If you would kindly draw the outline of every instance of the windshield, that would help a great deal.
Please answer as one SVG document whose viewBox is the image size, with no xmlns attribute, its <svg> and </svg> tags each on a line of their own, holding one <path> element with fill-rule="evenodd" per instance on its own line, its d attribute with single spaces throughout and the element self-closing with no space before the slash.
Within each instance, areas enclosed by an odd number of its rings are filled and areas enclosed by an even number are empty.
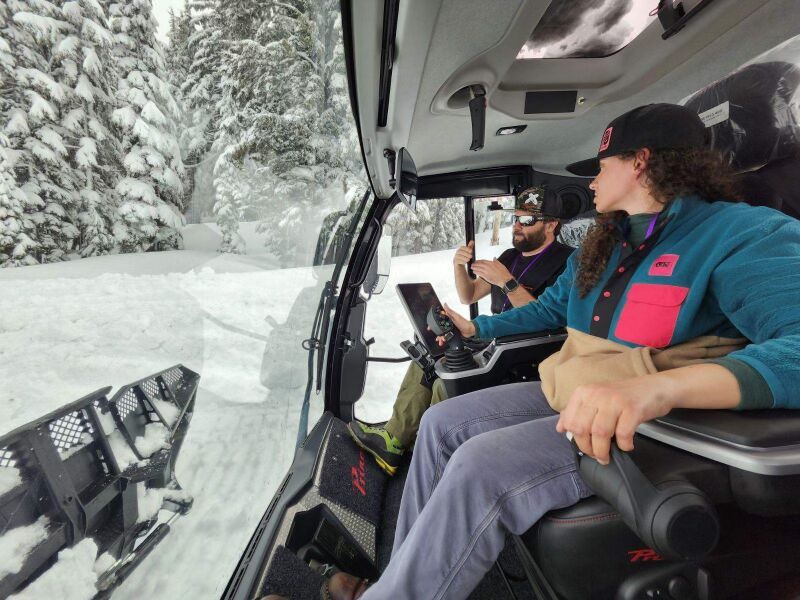
<svg viewBox="0 0 800 600">
<path fill-rule="evenodd" d="M 175 469 L 176 480 L 195 501 L 190 511 L 171 523 L 171 531 L 114 592 L 114 598 L 218 598 L 293 458 L 309 369 L 304 340 L 310 339 L 322 292 L 333 273 L 336 257 L 348 257 L 353 240 L 345 234 L 367 187 L 347 93 L 338 0 L 303 0 L 219 2 L 207 0 L 131 0 L 48 2 L 13 0 L 0 5 L 0 271 L 0 436 L 107 385 L 118 388 L 180 363 L 201 376 L 194 411 Z M 103 540 L 91 535 L 81 542 L 69 569 L 79 574 L 60 581 L 57 596 L 66 597 L 64 586 L 78 586 L 71 598 L 91 597 L 85 587 L 119 558 Z M 151 516 L 162 522 L 174 516 L 146 484 L 139 481 L 139 526 Z M 9 467 L 14 449 L 0 448 L 0 497 L 27 479 Z M 323 409 L 323 397 L 311 391 L 308 421 L 313 426 Z M 32 533 L 13 553 L 24 557 L 38 541 Z"/>
</svg>

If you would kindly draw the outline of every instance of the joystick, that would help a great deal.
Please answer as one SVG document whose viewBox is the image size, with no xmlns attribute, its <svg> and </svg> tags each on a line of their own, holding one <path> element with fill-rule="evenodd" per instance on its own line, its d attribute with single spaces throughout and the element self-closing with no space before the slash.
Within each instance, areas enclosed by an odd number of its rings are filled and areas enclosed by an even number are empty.
<svg viewBox="0 0 800 600">
<path fill-rule="evenodd" d="M 445 348 L 445 366 L 452 372 L 456 372 L 471 369 L 477 366 L 470 350 L 465 347 L 463 339 L 454 324 L 441 306 L 434 306 L 428 312 L 426 319 L 429 329 L 438 337 L 443 337 L 446 343 Z"/>
</svg>

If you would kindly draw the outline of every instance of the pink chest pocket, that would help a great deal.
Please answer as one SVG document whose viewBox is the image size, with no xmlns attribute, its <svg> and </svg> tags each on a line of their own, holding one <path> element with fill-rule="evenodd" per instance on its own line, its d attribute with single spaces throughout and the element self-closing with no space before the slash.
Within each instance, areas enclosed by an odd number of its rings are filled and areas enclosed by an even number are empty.
<svg viewBox="0 0 800 600">
<path fill-rule="evenodd" d="M 662 348 L 670 345 L 680 310 L 690 288 L 663 284 L 634 283 L 627 293 L 624 305 L 613 334 L 619 339 L 640 345 L 656 348 Z"/>
</svg>

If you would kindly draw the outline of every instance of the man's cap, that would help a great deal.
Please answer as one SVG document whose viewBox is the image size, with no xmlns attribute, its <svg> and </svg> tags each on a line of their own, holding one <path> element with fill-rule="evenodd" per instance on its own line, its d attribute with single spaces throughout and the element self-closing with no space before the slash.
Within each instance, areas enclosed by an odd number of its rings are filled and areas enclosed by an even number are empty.
<svg viewBox="0 0 800 600">
<path fill-rule="evenodd" d="M 557 207 L 554 202 L 555 198 L 552 194 L 546 191 L 544 187 L 534 186 L 523 189 L 515 193 L 515 208 L 511 209 L 504 209 L 505 212 L 523 211 L 535 216 L 541 217 L 558 218 L 558 212 Z"/>
<path fill-rule="evenodd" d="M 542 211 L 545 195 L 545 191 L 543 187 L 534 186 L 522 190 L 516 193 L 515 198 L 515 208 L 509 212 L 520 211 L 525 211 L 537 216 L 542 216 Z"/>
<path fill-rule="evenodd" d="M 601 139 L 597 157 L 570 164 L 566 167 L 567 171 L 580 176 L 596 176 L 599 172 L 599 163 L 600 159 L 643 148 L 654 150 L 667 149 L 683 149 L 702 148 L 706 146 L 706 129 L 696 112 L 684 106 L 666 103 L 657 103 L 638 107 L 614 119 L 606 128 Z"/>
</svg>

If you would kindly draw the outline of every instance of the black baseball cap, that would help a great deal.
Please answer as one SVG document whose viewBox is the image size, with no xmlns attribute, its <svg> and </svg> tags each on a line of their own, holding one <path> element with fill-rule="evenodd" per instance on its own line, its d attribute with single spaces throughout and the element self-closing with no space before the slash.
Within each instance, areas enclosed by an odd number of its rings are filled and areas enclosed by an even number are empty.
<svg viewBox="0 0 800 600">
<path fill-rule="evenodd" d="M 645 148 L 653 150 L 702 148 L 706 146 L 706 128 L 695 111 L 684 106 L 666 103 L 655 103 L 636 108 L 616 118 L 608 125 L 603 134 L 598 152 L 597 157 L 570 164 L 565 169 L 571 173 L 581 176 L 596 176 L 599 172 L 599 159 Z"/>
</svg>

